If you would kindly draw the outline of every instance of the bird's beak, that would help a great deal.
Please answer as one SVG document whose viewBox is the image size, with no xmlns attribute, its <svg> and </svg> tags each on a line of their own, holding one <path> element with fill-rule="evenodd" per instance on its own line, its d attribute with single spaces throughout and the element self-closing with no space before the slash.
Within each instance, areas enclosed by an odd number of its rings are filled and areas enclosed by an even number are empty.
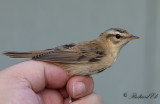
<svg viewBox="0 0 160 104">
<path fill-rule="evenodd" d="M 137 36 L 131 35 L 131 36 L 126 39 L 128 40 L 139 39 L 139 37 Z"/>
</svg>

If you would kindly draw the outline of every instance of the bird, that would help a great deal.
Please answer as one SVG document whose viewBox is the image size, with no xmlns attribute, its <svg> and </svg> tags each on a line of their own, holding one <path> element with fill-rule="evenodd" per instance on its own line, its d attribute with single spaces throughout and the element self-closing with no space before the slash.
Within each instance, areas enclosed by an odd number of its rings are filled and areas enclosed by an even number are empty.
<svg viewBox="0 0 160 104">
<path fill-rule="evenodd" d="M 4 52 L 3 54 L 12 58 L 24 58 L 33 60 L 46 62 L 54 64 L 62 68 L 66 71 L 67 71 L 70 76 L 77 75 L 87 76 L 91 76 L 99 73 L 112 66 L 115 62 L 119 54 L 122 47 L 132 40 L 140 38 L 131 34 L 127 31 L 127 30 L 119 28 L 110 28 L 102 33 L 95 39 L 78 43 L 72 43 L 59 46 L 58 46 L 54 48 L 37 51 L 19 52 L 13 52 L 15 51 L 9 52 Z"/>
</svg>

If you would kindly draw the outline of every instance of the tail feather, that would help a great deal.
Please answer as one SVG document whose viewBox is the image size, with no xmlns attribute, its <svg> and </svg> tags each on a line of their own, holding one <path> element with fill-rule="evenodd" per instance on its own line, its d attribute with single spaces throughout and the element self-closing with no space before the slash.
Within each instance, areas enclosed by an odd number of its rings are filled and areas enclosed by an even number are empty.
<svg viewBox="0 0 160 104">
<path fill-rule="evenodd" d="M 28 58 L 30 59 L 35 55 L 31 53 L 33 52 L 4 52 L 3 54 L 12 58 Z"/>
</svg>

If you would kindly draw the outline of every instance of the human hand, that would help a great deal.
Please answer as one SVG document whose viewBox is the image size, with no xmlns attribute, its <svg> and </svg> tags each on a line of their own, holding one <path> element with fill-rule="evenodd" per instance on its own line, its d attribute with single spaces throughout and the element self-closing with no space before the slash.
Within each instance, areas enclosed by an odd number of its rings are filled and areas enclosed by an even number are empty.
<svg viewBox="0 0 160 104">
<path fill-rule="evenodd" d="M 70 104 L 104 104 L 102 99 L 100 95 L 93 93 L 93 86 L 94 88 L 93 80 L 91 77 L 83 76 L 79 76 L 69 77 L 65 71 L 59 67 L 55 66 L 55 65 L 43 62 L 36 61 L 30 60 L 32 61 L 26 61 L 10 67 L 4 70 L 0 71 L 0 104 L 68 104 L 69 98 L 68 100 L 68 96 L 71 96 L 74 100 L 75 101 Z"/>
</svg>

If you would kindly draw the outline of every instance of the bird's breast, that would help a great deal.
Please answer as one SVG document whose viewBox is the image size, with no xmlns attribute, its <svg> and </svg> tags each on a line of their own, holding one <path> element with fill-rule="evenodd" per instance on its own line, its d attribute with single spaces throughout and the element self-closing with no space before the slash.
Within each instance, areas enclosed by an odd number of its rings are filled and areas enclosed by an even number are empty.
<svg viewBox="0 0 160 104">
<path fill-rule="evenodd" d="M 107 68 L 108 68 L 107 64 L 106 63 L 102 63 L 96 62 L 97 63 L 93 63 L 87 64 L 89 63 L 85 64 L 66 64 L 65 67 L 66 67 L 65 70 L 67 70 L 69 74 L 69 75 L 73 76 L 71 75 L 91 75 L 96 74 L 101 72 Z"/>
</svg>

